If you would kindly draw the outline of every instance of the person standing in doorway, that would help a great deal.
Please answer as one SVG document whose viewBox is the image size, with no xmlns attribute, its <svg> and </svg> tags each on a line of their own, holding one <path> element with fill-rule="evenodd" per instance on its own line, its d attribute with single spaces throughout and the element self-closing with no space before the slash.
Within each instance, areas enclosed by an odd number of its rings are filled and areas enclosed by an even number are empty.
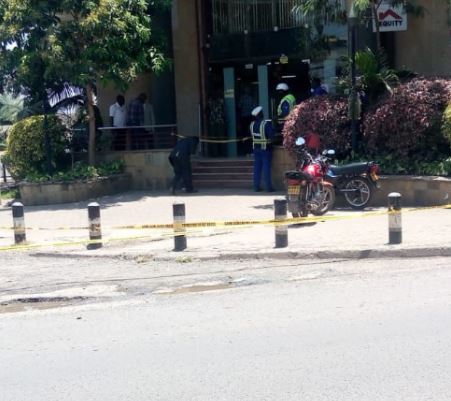
<svg viewBox="0 0 451 401">
<path fill-rule="evenodd" d="M 278 127 L 281 133 L 286 119 L 295 106 L 296 104 L 296 99 L 294 95 L 289 92 L 289 86 L 285 83 L 279 83 L 276 88 L 276 90 L 279 96 L 280 100 L 277 110 L 277 117 Z"/>
<path fill-rule="evenodd" d="M 183 180 L 184 187 L 186 193 L 193 193 L 198 191 L 193 188 L 192 179 L 191 162 L 190 158 L 191 154 L 195 154 L 199 141 L 199 137 L 186 137 L 177 141 L 175 146 L 169 156 L 169 161 L 173 168 L 174 172 L 174 176 L 171 187 L 172 193 L 175 196 L 180 180 Z"/>
<path fill-rule="evenodd" d="M 261 192 L 260 182 L 261 180 L 262 170 L 264 176 L 265 188 L 267 192 L 274 192 L 271 179 L 272 146 L 272 142 L 275 135 L 273 125 L 271 120 L 265 120 L 263 114 L 263 108 L 259 106 L 253 109 L 252 114 L 254 120 L 250 125 L 250 130 L 253 142 L 254 162 L 253 182 L 254 192 Z"/>
<path fill-rule="evenodd" d="M 312 96 L 318 96 L 327 95 L 328 93 L 327 89 L 326 88 L 321 82 L 320 78 L 316 77 L 312 79 L 312 88 L 311 90 Z"/>
<path fill-rule="evenodd" d="M 126 124 L 126 114 L 125 99 L 123 95 L 119 94 L 116 98 L 116 102 L 110 106 L 109 110 L 110 122 L 111 127 L 116 128 L 112 132 L 112 149 L 117 150 L 125 148 L 124 144 L 125 140 L 125 132 L 124 128 Z"/>
</svg>

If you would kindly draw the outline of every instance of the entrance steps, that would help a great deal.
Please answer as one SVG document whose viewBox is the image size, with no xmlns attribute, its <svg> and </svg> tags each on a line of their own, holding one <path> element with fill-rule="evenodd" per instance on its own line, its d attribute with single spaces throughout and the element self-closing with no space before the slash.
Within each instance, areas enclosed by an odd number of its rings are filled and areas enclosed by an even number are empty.
<svg viewBox="0 0 451 401">
<path fill-rule="evenodd" d="M 253 185 L 253 158 L 231 158 L 225 159 L 207 158 L 205 159 L 192 159 L 193 184 L 195 188 L 243 188 L 252 189 Z"/>
</svg>

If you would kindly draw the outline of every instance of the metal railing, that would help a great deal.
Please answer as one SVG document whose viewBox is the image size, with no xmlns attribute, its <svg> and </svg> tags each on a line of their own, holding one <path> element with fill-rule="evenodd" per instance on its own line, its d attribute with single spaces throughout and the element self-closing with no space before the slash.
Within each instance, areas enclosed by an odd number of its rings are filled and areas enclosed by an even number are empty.
<svg viewBox="0 0 451 401">
<path fill-rule="evenodd" d="M 158 125 L 128 126 L 122 128 L 114 127 L 102 127 L 97 129 L 105 136 L 108 135 L 108 138 L 102 138 L 102 151 L 136 150 L 163 149 L 172 148 L 176 142 L 177 125 L 173 124 L 162 124 Z"/>
<path fill-rule="evenodd" d="M 302 25 L 302 19 L 299 13 L 295 11 L 298 4 L 299 6 L 299 0 L 212 0 L 212 8 L 213 30 L 213 34 L 248 32 L 257 32 L 272 31 L 276 27 L 279 29 L 298 27 Z"/>
</svg>

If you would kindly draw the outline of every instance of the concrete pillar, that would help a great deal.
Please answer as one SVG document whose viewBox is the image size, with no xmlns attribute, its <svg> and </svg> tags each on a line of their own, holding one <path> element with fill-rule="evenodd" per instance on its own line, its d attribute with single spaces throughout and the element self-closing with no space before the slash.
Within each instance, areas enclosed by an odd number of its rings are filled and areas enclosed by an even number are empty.
<svg viewBox="0 0 451 401">
<path fill-rule="evenodd" d="M 179 133 L 186 136 L 195 136 L 199 135 L 200 129 L 200 77 L 199 79 L 200 67 L 198 45 L 197 17 L 195 0 L 173 0 L 172 16 L 173 50 L 176 102 L 176 110 L 178 130 Z"/>
</svg>

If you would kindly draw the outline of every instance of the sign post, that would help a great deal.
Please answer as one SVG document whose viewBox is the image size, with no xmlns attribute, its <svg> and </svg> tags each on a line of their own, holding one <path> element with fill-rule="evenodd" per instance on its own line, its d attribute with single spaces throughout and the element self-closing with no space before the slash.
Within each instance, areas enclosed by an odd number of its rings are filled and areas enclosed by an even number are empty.
<svg viewBox="0 0 451 401">
<path fill-rule="evenodd" d="M 406 31 L 408 27 L 407 20 L 407 14 L 404 5 L 395 6 L 391 6 L 390 2 L 384 1 L 380 5 L 377 10 L 377 16 L 379 27 L 379 32 Z M 377 21 L 373 20 L 373 32 L 376 32 L 376 22 Z"/>
</svg>

